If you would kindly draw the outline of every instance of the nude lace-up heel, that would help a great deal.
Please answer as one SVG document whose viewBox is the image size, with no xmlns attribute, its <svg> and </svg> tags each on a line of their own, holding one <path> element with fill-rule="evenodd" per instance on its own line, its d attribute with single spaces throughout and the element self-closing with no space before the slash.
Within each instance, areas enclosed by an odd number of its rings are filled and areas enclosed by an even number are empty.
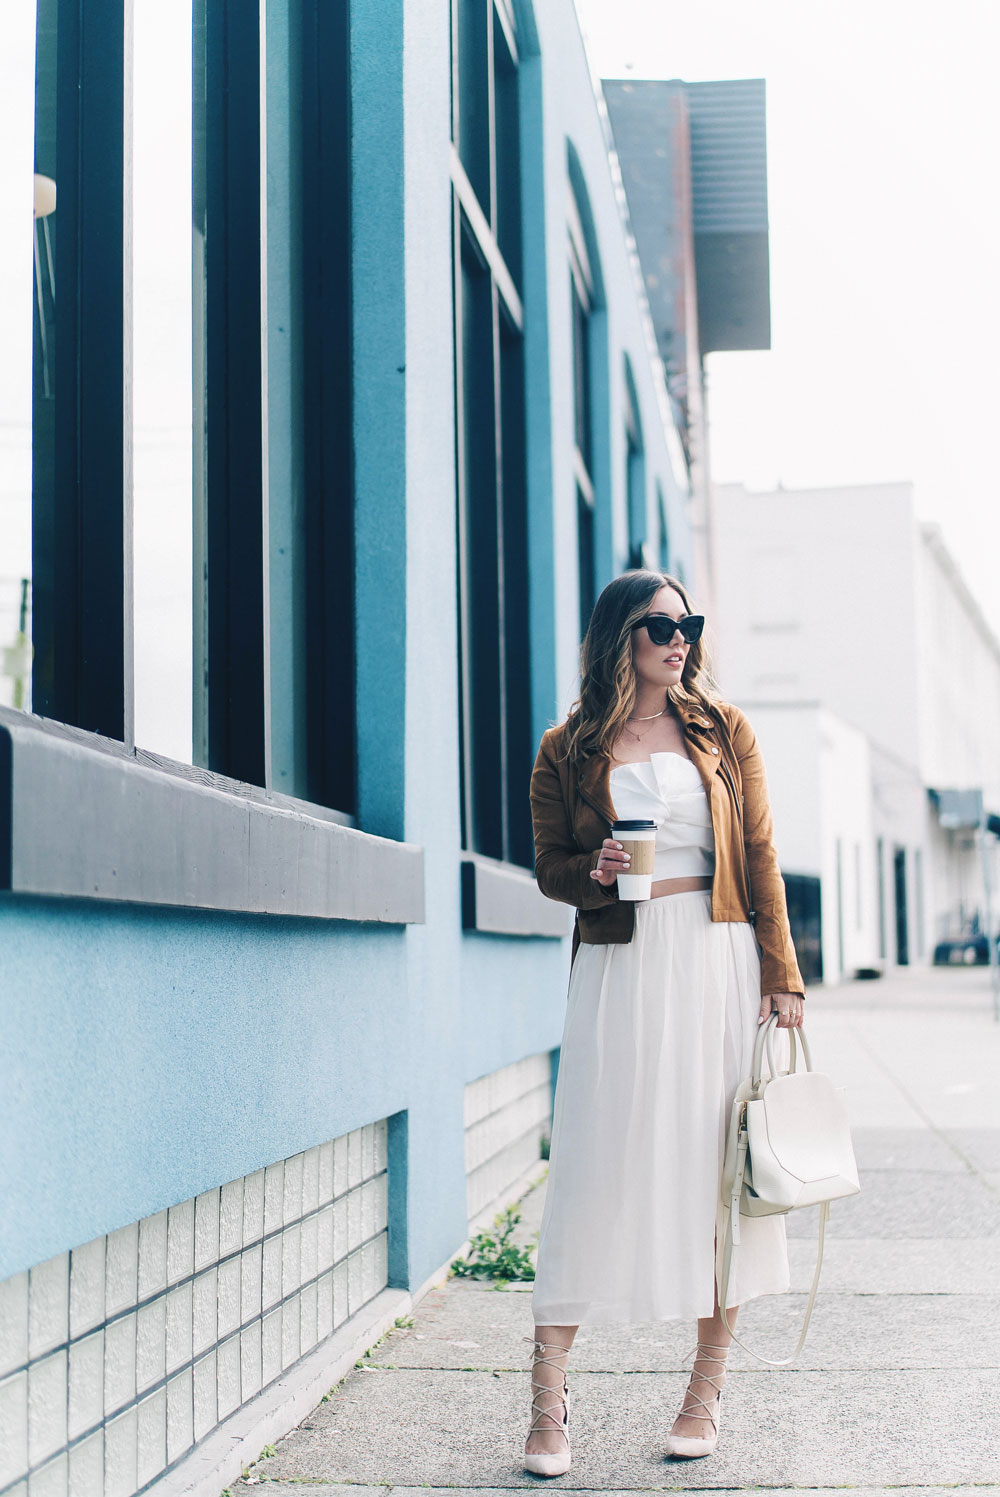
<svg viewBox="0 0 1000 1497">
<path fill-rule="evenodd" d="M 721 1370 L 714 1374 L 695 1373 L 693 1368 L 691 1376 L 710 1383 L 717 1389 L 715 1398 L 709 1402 L 693 1394 L 689 1383 L 680 1415 L 709 1420 L 713 1431 L 703 1437 L 685 1437 L 668 1434 L 666 1440 L 667 1453 L 672 1456 L 686 1458 L 702 1457 L 711 1454 L 716 1447 L 719 1429 L 718 1416 L 721 1406 L 721 1387 L 716 1379 L 724 1378 L 729 1347 L 721 1347 L 699 1342 L 693 1350 L 697 1353 L 695 1361 L 711 1361 L 721 1364 Z M 699 1403 L 707 1412 L 700 1414 L 695 1411 Z M 689 1399 L 693 1400 L 692 1407 L 687 1407 Z"/>
<path fill-rule="evenodd" d="M 533 1348 L 532 1371 L 539 1362 L 544 1362 L 563 1373 L 562 1398 L 562 1420 L 558 1420 L 554 1411 L 539 1408 L 536 1401 L 541 1392 L 560 1394 L 560 1389 L 538 1383 L 532 1377 L 532 1405 L 533 1415 L 527 1436 L 542 1427 L 538 1421 L 543 1418 L 550 1420 L 550 1426 L 560 1430 L 566 1441 L 566 1451 L 556 1453 L 542 1452 L 530 1453 L 526 1451 L 523 1456 L 524 1469 L 534 1474 L 544 1476 L 557 1476 L 565 1473 L 570 1467 L 570 1444 L 568 1432 L 569 1392 L 564 1366 L 552 1357 L 545 1354 L 547 1348 L 567 1354 L 570 1349 L 557 1343 L 547 1343 L 526 1335 L 521 1339 L 530 1342 Z"/>
</svg>

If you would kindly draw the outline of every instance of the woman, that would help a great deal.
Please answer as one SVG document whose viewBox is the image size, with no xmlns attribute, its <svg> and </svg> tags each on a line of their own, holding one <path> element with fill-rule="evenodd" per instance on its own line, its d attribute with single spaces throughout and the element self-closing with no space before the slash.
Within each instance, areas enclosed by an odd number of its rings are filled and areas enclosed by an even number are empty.
<svg viewBox="0 0 1000 1497">
<path fill-rule="evenodd" d="M 777 1009 L 780 1029 L 801 1025 L 804 987 L 791 940 L 761 754 L 745 715 L 713 693 L 700 639 L 704 618 L 694 615 L 683 583 L 666 573 L 635 569 L 616 578 L 600 593 L 582 648 L 580 697 L 565 722 L 543 734 L 530 785 L 537 884 L 546 895 L 576 907 L 568 998 L 555 1097 L 548 1178 L 533 1293 L 532 1421 L 525 1447 L 524 1468 L 541 1475 L 560 1475 L 570 1467 L 566 1362 L 578 1325 L 697 1318 L 698 1338 L 689 1386 L 666 1443 L 674 1457 L 702 1456 L 715 1448 L 729 1337 L 719 1311 L 718 1289 L 725 1225 L 720 1186 L 730 1108 L 737 1087 L 749 1070 L 757 1024 Z M 783 1216 L 742 1220 L 740 1244 L 733 1251 L 731 1325 L 740 1301 L 790 1287 Z M 639 817 L 658 822 L 651 899 L 639 903 L 618 898 L 617 877 L 630 863 L 621 843 L 608 834 L 611 821 Z M 787 1064 L 787 1037 L 779 1047 L 778 1064 Z"/>
</svg>

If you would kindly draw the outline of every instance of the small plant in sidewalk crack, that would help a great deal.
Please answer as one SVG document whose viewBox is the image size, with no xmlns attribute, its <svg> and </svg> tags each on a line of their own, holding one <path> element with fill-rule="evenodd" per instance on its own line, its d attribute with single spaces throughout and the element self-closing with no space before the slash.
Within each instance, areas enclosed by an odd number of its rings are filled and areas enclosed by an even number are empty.
<svg viewBox="0 0 1000 1497">
<path fill-rule="evenodd" d="M 260 1482 L 260 1477 L 252 1474 L 261 1461 L 274 1457 L 277 1453 L 275 1445 L 266 1444 L 256 1459 L 247 1466 L 242 1468 L 241 1478 L 249 1484 L 256 1484 Z M 220 1496 L 227 1497 L 228 1488 Z"/>
<path fill-rule="evenodd" d="M 454 1259 L 449 1267 L 453 1275 L 482 1278 L 492 1278 L 505 1282 L 533 1280 L 535 1276 L 530 1247 L 521 1247 L 510 1240 L 522 1214 L 514 1207 L 507 1207 L 494 1218 L 493 1232 L 479 1232 L 472 1237 L 468 1256 Z M 532 1241 L 537 1242 L 538 1232 L 532 1235 Z"/>
</svg>

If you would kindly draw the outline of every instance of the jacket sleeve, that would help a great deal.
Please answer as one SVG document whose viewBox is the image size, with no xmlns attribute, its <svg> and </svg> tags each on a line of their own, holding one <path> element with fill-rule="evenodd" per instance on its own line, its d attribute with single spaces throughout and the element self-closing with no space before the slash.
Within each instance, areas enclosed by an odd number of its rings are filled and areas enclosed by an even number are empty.
<svg viewBox="0 0 1000 1497">
<path fill-rule="evenodd" d="M 761 948 L 761 976 L 762 994 L 785 992 L 805 996 L 805 985 L 799 969 L 789 926 L 784 885 L 773 840 L 773 823 L 763 757 L 754 732 L 745 715 L 737 708 L 729 705 L 731 736 L 742 779 L 744 835 L 753 901 L 757 914 L 755 932 Z"/>
<path fill-rule="evenodd" d="M 606 887 L 590 877 L 590 870 L 596 868 L 601 849 L 581 853 L 577 847 L 564 798 L 559 772 L 551 756 L 548 740 L 543 737 L 532 772 L 529 789 L 535 849 L 534 872 L 539 889 L 548 897 L 581 909 L 599 909 L 618 899 L 617 882 Z"/>
</svg>

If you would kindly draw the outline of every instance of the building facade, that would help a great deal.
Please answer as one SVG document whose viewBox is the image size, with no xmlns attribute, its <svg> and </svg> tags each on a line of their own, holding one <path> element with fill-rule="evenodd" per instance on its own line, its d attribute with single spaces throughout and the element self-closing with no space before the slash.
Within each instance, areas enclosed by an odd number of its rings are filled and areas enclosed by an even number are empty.
<svg viewBox="0 0 1000 1497">
<path fill-rule="evenodd" d="M 709 462 L 704 357 L 715 351 L 770 349 L 770 294 L 766 132 L 766 88 L 764 79 L 705 81 L 604 79 L 603 88 L 656 339 L 691 476 L 691 508 L 697 569 L 706 611 L 715 614 L 712 491 Z"/>
<path fill-rule="evenodd" d="M 6 1076 L 0 1123 L 0 1493 L 119 1497 L 235 1475 L 241 1445 L 275 1437 L 292 1384 L 314 1390 L 442 1273 L 469 1233 L 542 1164 L 568 972 L 570 912 L 543 899 L 534 884 L 528 782 L 538 738 L 574 699 L 580 634 L 599 588 L 638 557 L 696 581 L 689 461 L 666 387 L 600 102 L 570 0 L 453 0 L 262 1 L 161 7 L 40 1 L 6 28 L 4 201 L 3 314 L 0 870 Z"/>
<path fill-rule="evenodd" d="M 734 484 L 716 488 L 719 671 L 726 692 L 750 713 L 768 761 L 779 844 L 797 942 L 813 978 L 836 982 L 857 972 L 931 961 L 937 943 L 995 925 L 1000 797 L 1000 649 L 936 528 L 916 520 L 911 484 L 752 492 Z M 948 825 L 949 792 L 979 792 L 984 826 Z"/>
</svg>

